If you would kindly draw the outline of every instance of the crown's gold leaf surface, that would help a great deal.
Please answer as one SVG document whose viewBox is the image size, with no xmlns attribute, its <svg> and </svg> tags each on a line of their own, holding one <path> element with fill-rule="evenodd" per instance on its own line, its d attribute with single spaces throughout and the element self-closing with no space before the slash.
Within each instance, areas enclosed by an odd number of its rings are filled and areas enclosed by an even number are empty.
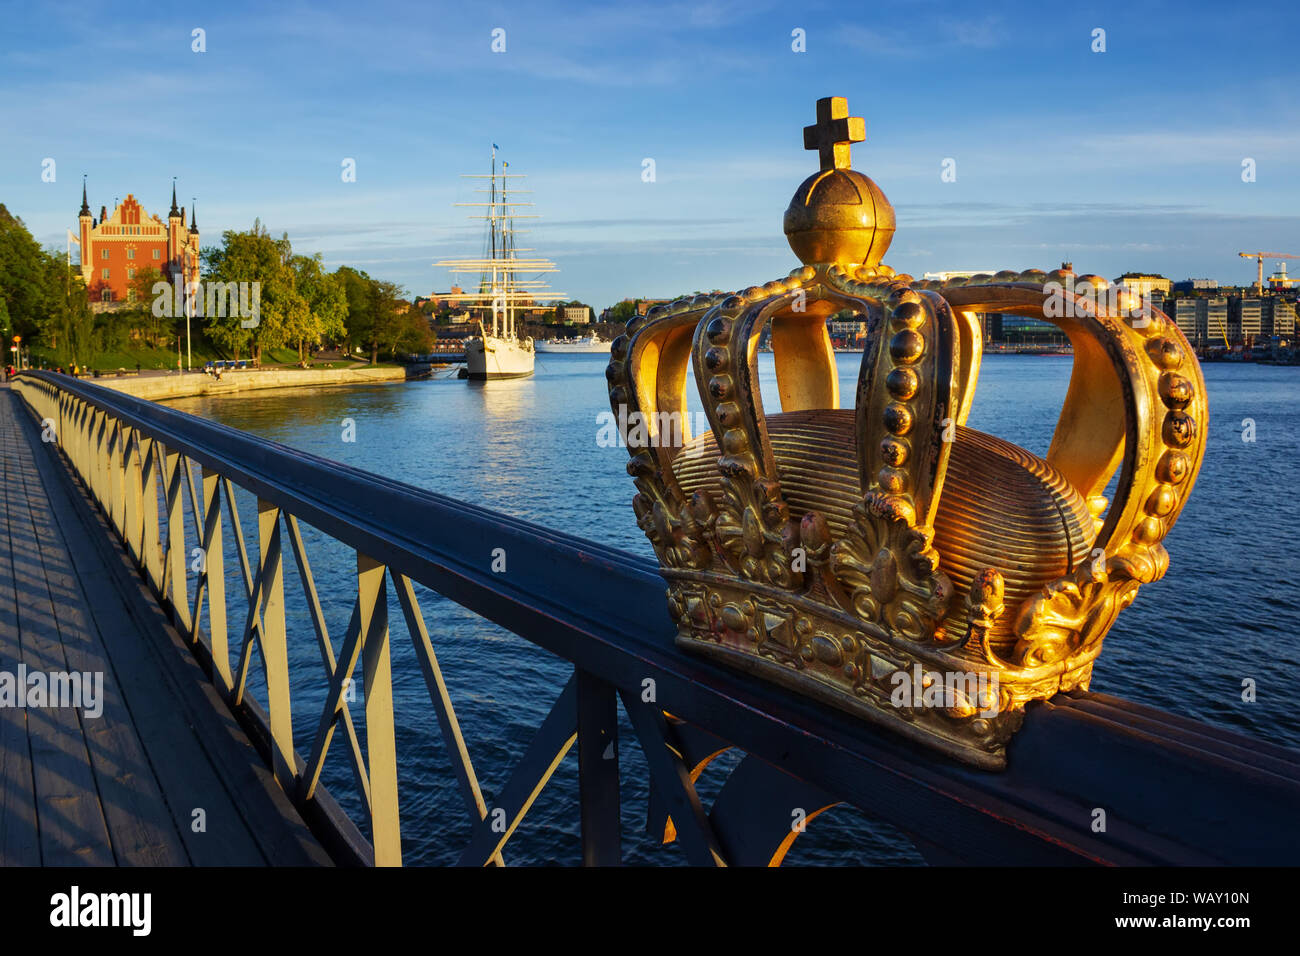
<svg viewBox="0 0 1300 956">
<path fill-rule="evenodd" d="M 894 230 L 893 211 L 875 183 L 849 168 L 849 147 L 866 135 L 841 98 L 818 101 L 817 124 L 805 129 L 805 147 L 819 151 L 821 169 L 801 185 L 786 215 L 786 235 L 803 264 L 781 279 L 733 293 L 683 299 L 636 318 L 610 348 L 609 397 L 630 453 L 634 514 L 660 560 L 679 643 L 842 708 L 979 767 L 999 768 L 1027 702 L 1087 685 L 1104 635 L 1141 586 L 1163 576 L 1170 560 L 1161 543 L 1186 501 L 1204 454 L 1207 414 L 1201 371 L 1182 333 L 1162 313 L 1075 295 L 1065 273 L 1031 270 L 940 281 L 915 281 L 880 262 Z M 967 426 L 983 352 L 978 312 L 1030 315 L 1057 323 L 1074 345 L 1074 369 L 1055 435 L 1045 458 Z M 825 322 L 845 310 L 867 321 L 868 336 L 852 408 L 840 408 L 838 369 Z M 768 328 L 780 411 L 765 410 L 761 389 L 759 340 Z M 688 380 L 693 376 L 710 428 L 699 436 L 686 428 Z"/>
</svg>

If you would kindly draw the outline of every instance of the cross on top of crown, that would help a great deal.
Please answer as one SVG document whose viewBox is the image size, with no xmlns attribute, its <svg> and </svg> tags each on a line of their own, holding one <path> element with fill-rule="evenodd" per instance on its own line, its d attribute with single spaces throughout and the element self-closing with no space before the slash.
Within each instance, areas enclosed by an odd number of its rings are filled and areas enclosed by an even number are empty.
<svg viewBox="0 0 1300 956">
<path fill-rule="evenodd" d="M 849 168 L 851 159 L 850 155 L 851 143 L 865 141 L 865 122 L 862 118 L 848 116 L 847 98 L 842 97 L 826 97 L 818 100 L 816 105 L 817 123 L 804 128 L 804 149 L 819 151 L 821 170 Z"/>
</svg>

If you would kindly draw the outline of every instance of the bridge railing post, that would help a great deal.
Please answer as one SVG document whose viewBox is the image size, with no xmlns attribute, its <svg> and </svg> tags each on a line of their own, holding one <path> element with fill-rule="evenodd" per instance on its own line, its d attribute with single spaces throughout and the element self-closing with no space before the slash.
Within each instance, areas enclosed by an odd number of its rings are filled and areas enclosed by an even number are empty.
<svg viewBox="0 0 1300 956">
<path fill-rule="evenodd" d="M 106 465 L 108 473 L 107 489 L 108 497 L 106 508 L 110 518 L 119 535 L 125 539 L 125 490 L 126 486 L 124 470 L 125 462 L 123 445 L 126 432 L 120 421 L 114 417 L 110 417 L 108 425 L 108 444 Z"/>
<path fill-rule="evenodd" d="M 358 551 L 357 559 L 358 605 L 362 664 L 368 776 L 370 785 L 370 812 L 375 864 L 379 866 L 399 866 L 402 860 L 392 688 L 386 580 L 387 567 Z"/>
<path fill-rule="evenodd" d="M 106 490 L 107 466 L 105 451 L 107 436 L 107 414 L 96 407 L 92 412 L 91 424 L 93 471 L 92 490 L 95 500 L 102 510 L 107 511 L 107 497 Z"/>
<path fill-rule="evenodd" d="M 617 708 L 617 696 L 614 687 L 581 669 L 575 669 L 577 695 L 579 787 L 583 864 L 587 866 L 615 866 L 621 864 L 620 807 Z"/>
<path fill-rule="evenodd" d="M 283 586 L 283 560 L 280 525 L 281 511 L 274 503 L 259 498 L 257 502 L 259 554 L 256 580 L 260 583 L 250 599 L 250 610 L 250 618 L 261 617 L 257 635 L 263 659 L 275 778 L 285 792 L 291 795 L 295 792 L 297 777 L 294 749 Z M 246 634 L 244 652 L 247 656 L 251 634 Z"/>
<path fill-rule="evenodd" d="M 187 555 L 185 543 L 182 472 L 183 458 L 177 451 L 167 447 L 164 451 L 164 474 L 165 502 L 167 514 L 167 541 L 164 578 L 170 578 L 168 590 L 174 625 L 184 634 L 191 630 L 190 623 L 187 581 Z"/>
<path fill-rule="evenodd" d="M 202 543 L 203 562 L 196 587 L 195 603 L 192 619 L 191 640 L 196 640 L 204 594 L 206 595 L 208 611 L 208 637 L 215 678 L 224 697 L 232 693 L 233 681 L 229 655 L 221 510 L 221 475 L 204 466 L 202 474 L 204 532 Z"/>
<path fill-rule="evenodd" d="M 146 572 L 147 579 L 156 593 L 161 596 L 163 592 L 163 575 L 158 518 L 158 474 L 156 449 L 157 441 L 151 437 L 137 435 L 141 461 L 140 491 L 141 517 L 141 560 Z"/>
<path fill-rule="evenodd" d="M 137 430 L 132 428 L 122 428 L 123 461 L 122 472 L 123 525 L 122 530 L 127 549 L 134 559 L 136 564 L 143 572 L 144 564 L 141 547 L 142 539 L 142 478 L 140 438 Z"/>
</svg>

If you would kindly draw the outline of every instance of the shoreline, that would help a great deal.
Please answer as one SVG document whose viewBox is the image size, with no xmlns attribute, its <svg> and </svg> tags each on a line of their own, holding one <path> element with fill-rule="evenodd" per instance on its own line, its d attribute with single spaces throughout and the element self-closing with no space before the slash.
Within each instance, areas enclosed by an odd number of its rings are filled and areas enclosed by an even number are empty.
<svg viewBox="0 0 1300 956">
<path fill-rule="evenodd" d="M 156 376 L 88 379 L 93 383 L 117 390 L 135 397 L 155 401 L 171 399 L 284 388 L 319 387 L 393 383 L 406 381 L 416 377 L 408 373 L 418 367 L 344 368 L 342 369 L 298 369 L 233 371 L 225 373 L 220 381 L 202 373 L 175 374 Z"/>
</svg>

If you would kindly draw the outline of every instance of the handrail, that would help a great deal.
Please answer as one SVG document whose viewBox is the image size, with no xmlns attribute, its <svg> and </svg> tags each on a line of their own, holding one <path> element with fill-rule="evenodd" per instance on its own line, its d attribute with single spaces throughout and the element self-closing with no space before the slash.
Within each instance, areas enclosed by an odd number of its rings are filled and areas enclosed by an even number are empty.
<svg viewBox="0 0 1300 956">
<path fill-rule="evenodd" d="M 1288 814 L 1300 796 L 1299 753 L 1102 695 L 1074 695 L 1031 707 L 1002 773 L 981 772 L 933 755 L 847 715 L 688 654 L 675 646 L 658 569 L 648 560 L 319 457 L 106 388 L 60 375 L 27 372 L 15 386 L 38 420 L 53 421 L 59 447 L 121 537 L 153 590 L 201 657 L 211 656 L 211 679 L 237 713 L 266 722 L 268 759 L 280 784 L 310 820 L 320 820 L 319 769 L 337 731 L 342 729 L 373 839 L 355 858 L 389 865 L 402 860 L 384 578 L 391 576 L 474 827 L 462 863 L 502 862 L 502 848 L 570 745 L 578 741 L 584 861 L 613 863 L 618 857 L 618 762 L 598 759 L 616 735 L 615 700 L 621 699 L 648 760 L 657 825 L 668 818 L 689 859 L 698 863 L 777 862 L 793 840 L 790 806 L 814 812 L 843 800 L 880 817 L 907 833 L 929 860 L 991 863 L 1260 863 L 1294 861 L 1300 842 Z M 575 664 L 575 673 L 495 802 L 482 796 L 411 583 L 420 584 Z M 282 547 L 286 536 L 295 555 L 331 691 L 306 757 L 296 747 L 289 713 Z M 357 599 L 341 649 L 327 639 L 297 522 L 304 521 L 358 552 Z M 258 560 L 244 571 L 252 612 L 238 641 L 240 667 L 231 670 L 226 631 L 221 543 L 223 531 L 242 539 L 232 485 L 257 497 Z M 747 754 L 707 813 L 694 791 L 693 774 L 729 745 Z M 361 753 L 342 690 L 357 661 L 364 671 L 367 749 Z M 243 691 L 252 639 L 261 644 L 270 713 L 263 718 Z M 207 559 L 202 574 L 187 576 L 183 497 L 187 484 Z M 160 517 L 144 491 L 161 479 L 168 548 L 159 543 Z M 494 548 L 506 549 L 509 574 L 491 570 Z M 1153 779 L 1180 781 L 1176 804 L 1160 798 L 1170 785 Z M 202 469 L 202 499 L 195 496 L 191 462 Z M 1097 809 L 1105 810 L 1110 825 L 1097 831 Z M 199 626 L 206 600 L 209 625 Z"/>
</svg>

